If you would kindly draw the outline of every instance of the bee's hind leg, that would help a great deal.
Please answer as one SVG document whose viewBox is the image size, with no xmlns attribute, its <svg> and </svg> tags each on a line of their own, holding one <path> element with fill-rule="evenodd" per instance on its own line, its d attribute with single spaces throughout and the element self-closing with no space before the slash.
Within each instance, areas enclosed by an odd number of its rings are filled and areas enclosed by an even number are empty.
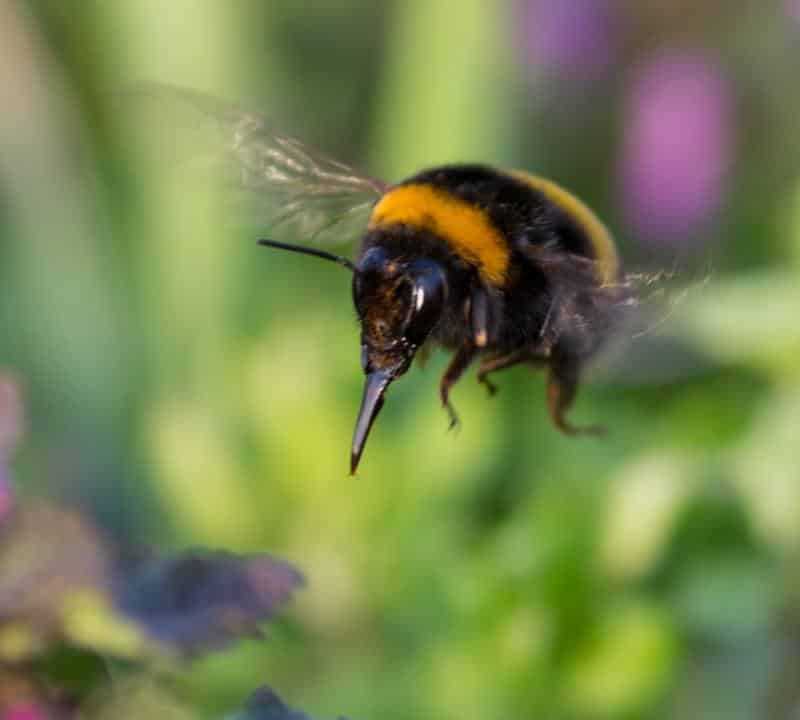
<svg viewBox="0 0 800 720">
<path fill-rule="evenodd" d="M 579 382 L 580 366 L 580 361 L 572 356 L 555 351 L 551 359 L 547 390 L 547 398 L 549 411 L 553 422 L 559 430 L 568 435 L 603 435 L 606 431 L 604 427 L 596 425 L 586 426 L 574 426 L 566 419 L 565 415 L 572 405 L 576 395 Z"/>
<path fill-rule="evenodd" d="M 475 348 L 470 344 L 464 344 L 456 352 L 440 381 L 440 396 L 443 406 L 448 413 L 450 424 L 449 426 L 451 430 L 458 425 L 459 421 L 458 415 L 449 400 L 449 394 L 450 390 L 470 364 L 475 354 Z"/>
</svg>

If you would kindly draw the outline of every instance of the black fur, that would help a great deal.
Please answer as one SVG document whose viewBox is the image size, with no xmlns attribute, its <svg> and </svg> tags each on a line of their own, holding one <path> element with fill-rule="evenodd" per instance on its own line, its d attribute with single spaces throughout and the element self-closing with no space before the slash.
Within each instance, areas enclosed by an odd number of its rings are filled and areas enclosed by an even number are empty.
<svg viewBox="0 0 800 720">
<path fill-rule="evenodd" d="M 541 193 L 520 180 L 486 166 L 476 165 L 453 165 L 426 170 L 406 180 L 402 184 L 427 184 L 441 189 L 483 210 L 508 243 L 510 254 L 510 270 L 508 280 L 502 287 L 488 287 L 491 322 L 489 351 L 503 354 L 525 345 L 534 353 L 544 352 L 563 335 L 570 318 L 564 315 L 568 305 L 575 308 L 586 303 L 577 301 L 574 294 L 592 293 L 597 285 L 590 266 L 594 256 L 592 243 L 578 225 Z M 476 269 L 451 250 L 445 241 L 428 231 L 408 226 L 372 230 L 363 241 L 362 254 L 375 244 L 384 247 L 397 259 L 425 256 L 440 261 L 447 271 L 451 292 L 448 308 L 432 337 L 446 348 L 454 349 L 463 344 L 469 334 L 463 306 L 474 284 L 480 282 Z M 583 338 L 570 343 L 583 355 L 591 354 L 596 344 Z M 545 258 L 559 257 L 562 263 L 537 262 L 537 251 Z M 569 266 L 581 263 L 577 258 L 586 259 L 589 271 Z M 587 318 L 583 325 L 598 328 L 604 322 L 589 323 Z M 560 310 L 552 306 L 559 298 L 565 304 Z M 575 255 L 577 260 L 571 264 L 567 261 Z"/>
</svg>

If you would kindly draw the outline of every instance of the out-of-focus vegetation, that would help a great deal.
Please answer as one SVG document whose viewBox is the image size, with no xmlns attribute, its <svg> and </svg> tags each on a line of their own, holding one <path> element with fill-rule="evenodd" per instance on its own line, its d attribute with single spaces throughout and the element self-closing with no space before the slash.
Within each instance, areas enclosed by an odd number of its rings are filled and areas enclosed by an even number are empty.
<svg viewBox="0 0 800 720">
<path fill-rule="evenodd" d="M 276 553 L 302 567 L 310 586 L 270 635 L 197 660 L 173 682 L 199 717 L 221 717 L 265 681 L 317 717 L 343 711 L 353 718 L 790 718 L 800 708 L 800 157 L 798 70 L 800 66 L 800 5 L 793 0 L 628 2 L 609 0 L 256 2 L 70 2 L 5 0 L 0 11 L 0 366 L 13 373 L 29 401 L 23 446 L 0 440 L 0 523 L 35 496 L 57 497 L 90 510 L 105 531 L 129 544 Z M 610 427 L 603 440 L 562 438 L 546 421 L 541 377 L 519 368 L 499 377 L 501 392 L 493 401 L 468 377 L 453 392 L 464 428 L 450 435 L 435 392 L 442 355 L 397 384 L 373 434 L 358 478 L 347 478 L 347 452 L 362 379 L 347 275 L 327 264 L 258 250 L 253 240 L 267 228 L 237 228 L 217 194 L 187 184 L 158 138 L 135 133 L 119 91 L 150 80 L 194 87 L 263 111 L 279 126 L 388 180 L 443 161 L 480 161 L 531 169 L 571 186 L 606 218 L 631 266 L 677 268 L 673 313 L 619 359 L 618 368 L 584 387 L 573 417 Z"/>
</svg>

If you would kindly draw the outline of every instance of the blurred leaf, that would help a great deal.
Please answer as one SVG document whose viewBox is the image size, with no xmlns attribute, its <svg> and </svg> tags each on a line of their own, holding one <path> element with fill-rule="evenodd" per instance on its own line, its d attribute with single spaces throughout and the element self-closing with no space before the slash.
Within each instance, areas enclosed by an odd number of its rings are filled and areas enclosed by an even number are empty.
<svg viewBox="0 0 800 720">
<path fill-rule="evenodd" d="M 186 654 L 220 648 L 240 635 L 256 633 L 258 624 L 272 617 L 303 581 L 301 574 L 288 564 L 264 555 L 241 557 L 228 552 L 194 550 L 170 558 L 145 562 L 127 571 L 116 585 L 117 606 L 127 615 L 137 620 L 160 642 Z"/>
<path fill-rule="evenodd" d="M 82 591 L 67 598 L 62 609 L 63 635 L 69 641 L 81 647 L 90 648 L 99 653 L 121 658 L 135 658 L 144 656 L 153 645 L 142 633 L 142 629 L 131 620 L 122 616 L 115 610 L 104 592 L 90 591 Z"/>
<path fill-rule="evenodd" d="M 798 183 L 794 191 L 790 201 L 790 206 L 788 210 L 788 221 L 782 230 L 790 240 L 788 244 L 792 259 L 796 267 L 800 268 L 800 183 Z M 795 3 L 800 10 L 800 6 L 795 0 Z"/>
<path fill-rule="evenodd" d="M 661 558 L 675 524 L 676 518 L 691 490 L 692 466 L 681 456 L 666 454 L 653 454 L 638 459 L 627 466 L 610 487 L 604 532 L 599 548 L 602 565 L 610 576 L 617 579 L 633 579 L 647 574 Z"/>
<path fill-rule="evenodd" d="M 753 419 L 750 431 L 737 448 L 731 459 L 731 470 L 736 486 L 744 499 L 755 531 L 768 543 L 777 549 L 790 552 L 800 547 L 800 485 L 798 481 L 797 420 L 800 415 L 800 387 L 785 384 L 776 388 Z"/>
<path fill-rule="evenodd" d="M 249 544 L 263 526 L 263 514 L 247 494 L 240 458 L 233 450 L 225 421 L 199 403 L 169 403 L 153 411 L 148 431 L 148 439 L 160 467 L 161 477 L 159 488 L 179 521 L 189 527 L 198 544 L 211 540 L 227 547 Z M 202 492 L 197 492 L 197 477 L 204 479 Z"/>
<path fill-rule="evenodd" d="M 33 655 L 37 654 L 46 647 L 45 639 L 30 625 L 20 622 L 4 621 L 0 627 L 0 659 L 8 663 L 21 662 Z"/>
<path fill-rule="evenodd" d="M 690 563 L 681 576 L 674 604 L 674 610 L 680 615 L 685 627 L 702 638 L 720 643 L 735 643 L 750 640 L 769 628 L 777 596 L 774 579 L 764 566 L 755 558 L 746 556 L 741 552 L 714 555 L 709 554 Z"/>
<path fill-rule="evenodd" d="M 685 312 L 675 319 L 679 327 L 696 345 L 723 362 L 746 363 L 762 369 L 795 372 L 797 367 L 796 359 L 800 345 L 800 337 L 795 310 L 800 306 L 800 291 L 795 273 L 775 270 L 768 272 L 753 273 L 727 282 L 710 285 L 692 304 L 691 313 Z"/>
<path fill-rule="evenodd" d="M 654 608 L 639 604 L 612 609 L 604 619 L 595 637 L 591 639 L 577 657 L 571 673 L 567 674 L 567 685 L 573 706 L 590 717 L 615 715 L 636 711 L 655 701 L 666 688 L 674 668 L 677 652 L 677 640 L 666 614 Z"/>
<path fill-rule="evenodd" d="M 92 695 L 107 684 L 113 666 L 108 658 L 86 649 L 80 649 L 64 644 L 50 649 L 33 663 L 20 667 L 29 677 L 33 677 L 43 686 L 58 692 L 60 697 L 67 698 L 76 705 Z"/>
<path fill-rule="evenodd" d="M 196 720 L 197 714 L 188 710 L 183 704 L 179 703 L 171 693 L 161 687 L 155 682 L 148 679 L 135 678 L 114 684 L 108 689 L 99 694 L 89 703 L 89 707 L 80 715 L 90 720 L 141 720 L 146 717 L 154 720 Z"/>
<path fill-rule="evenodd" d="M 242 557 L 223 551 L 192 551 L 166 558 L 155 557 L 124 564 L 112 560 L 118 552 L 80 514 L 41 504 L 20 509 L 2 531 L 0 550 L 0 658 L 17 662 L 38 654 L 50 643 L 58 639 L 118 657 L 144 657 L 156 649 L 156 643 L 183 655 L 218 648 L 241 635 L 256 633 L 258 624 L 272 617 L 302 582 L 301 574 L 286 563 L 264 555 Z"/>
<path fill-rule="evenodd" d="M 262 687 L 255 692 L 248 702 L 244 710 L 229 717 L 225 720 L 312 720 L 307 714 L 289 708 L 269 687 Z"/>
</svg>

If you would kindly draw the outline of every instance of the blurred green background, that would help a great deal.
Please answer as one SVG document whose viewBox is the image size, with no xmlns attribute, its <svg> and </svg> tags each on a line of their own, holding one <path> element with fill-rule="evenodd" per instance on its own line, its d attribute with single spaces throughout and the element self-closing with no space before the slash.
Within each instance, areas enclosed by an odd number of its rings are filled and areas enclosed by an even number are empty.
<svg viewBox="0 0 800 720">
<path fill-rule="evenodd" d="M 89 505 L 107 528 L 133 542 L 175 547 L 198 545 L 279 553 L 304 570 L 309 586 L 265 642 L 251 641 L 192 666 L 180 682 L 183 695 L 210 716 L 232 707 L 264 681 L 314 715 L 360 718 L 790 718 L 800 707 L 800 273 L 800 2 L 779 1 L 449 0 L 291 2 L 287 0 L 76 2 L 3 0 L 0 17 L 0 366 L 19 377 L 29 408 L 27 439 L 13 466 L 22 495 L 54 495 Z M 491 401 L 469 376 L 453 392 L 464 426 L 451 434 L 435 395 L 443 354 L 398 383 L 373 434 L 358 478 L 347 477 L 348 447 L 362 382 L 348 277 L 331 266 L 256 249 L 257 231 L 236 229 L 215 194 L 185 185 L 163 155 L 130 132 L 130 118 L 114 93 L 146 80 L 198 88 L 264 112 L 297 136 L 390 181 L 444 161 L 479 161 L 539 171 L 575 190 L 607 219 L 632 267 L 677 269 L 674 311 L 661 329 L 613 370 L 584 387 L 572 417 L 579 423 L 602 422 L 612 431 L 602 440 L 564 438 L 546 418 L 542 377 L 520 368 L 498 377 L 501 393 Z"/>
</svg>

